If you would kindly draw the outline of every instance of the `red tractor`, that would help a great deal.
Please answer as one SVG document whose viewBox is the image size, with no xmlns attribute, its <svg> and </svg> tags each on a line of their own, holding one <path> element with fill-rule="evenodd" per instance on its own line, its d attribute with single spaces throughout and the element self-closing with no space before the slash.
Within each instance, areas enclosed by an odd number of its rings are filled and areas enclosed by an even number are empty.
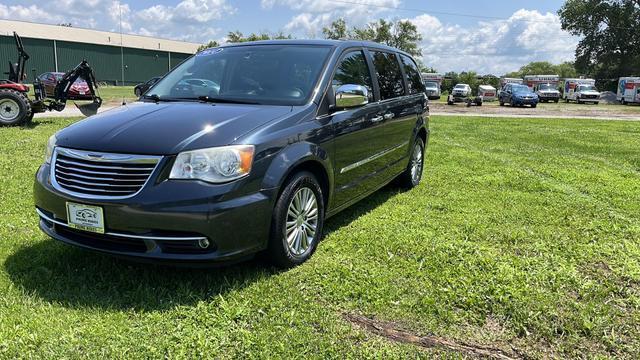
<svg viewBox="0 0 640 360">
<path fill-rule="evenodd" d="M 5 80 L 0 80 L 0 125 L 12 126 L 25 124 L 31 121 L 35 113 L 50 111 L 62 111 L 65 107 L 71 85 L 79 78 L 85 80 L 92 95 L 92 103 L 75 106 L 86 116 L 95 115 L 103 100 L 96 94 L 97 85 L 94 74 L 88 63 L 84 60 L 73 69 L 67 72 L 57 84 L 52 94 L 47 94 L 44 86 L 38 79 L 34 80 L 34 90 L 35 96 L 33 100 L 28 97 L 29 87 L 21 82 L 26 79 L 25 66 L 29 56 L 25 51 L 20 37 L 14 31 L 14 37 L 19 55 L 18 62 L 14 64 L 10 60 L 9 78 Z"/>
</svg>

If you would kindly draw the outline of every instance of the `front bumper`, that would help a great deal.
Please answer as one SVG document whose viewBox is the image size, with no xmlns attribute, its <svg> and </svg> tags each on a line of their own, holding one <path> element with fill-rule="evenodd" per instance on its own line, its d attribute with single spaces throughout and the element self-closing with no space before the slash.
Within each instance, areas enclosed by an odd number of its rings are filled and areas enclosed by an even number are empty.
<svg viewBox="0 0 640 360">
<path fill-rule="evenodd" d="M 560 98 L 559 94 L 540 94 L 538 98 L 542 101 L 559 101 Z"/>
<path fill-rule="evenodd" d="M 539 99 L 532 99 L 514 98 L 513 101 L 514 105 L 518 106 L 521 105 L 537 105 L 539 101 Z"/>
<path fill-rule="evenodd" d="M 141 191 L 131 198 L 120 200 L 97 200 L 69 195 L 54 188 L 50 181 L 50 165 L 42 165 L 37 174 L 34 188 L 35 206 L 40 218 L 39 225 L 43 232 L 55 239 L 75 246 L 119 256 L 173 263 L 222 262 L 233 261 L 247 257 L 265 248 L 268 240 L 275 190 L 262 190 L 254 193 L 244 194 L 238 192 L 238 184 L 213 185 L 197 181 L 159 181 L 153 176 Z M 66 202 L 72 202 L 103 207 L 105 234 L 97 234 L 67 227 Z"/>
</svg>

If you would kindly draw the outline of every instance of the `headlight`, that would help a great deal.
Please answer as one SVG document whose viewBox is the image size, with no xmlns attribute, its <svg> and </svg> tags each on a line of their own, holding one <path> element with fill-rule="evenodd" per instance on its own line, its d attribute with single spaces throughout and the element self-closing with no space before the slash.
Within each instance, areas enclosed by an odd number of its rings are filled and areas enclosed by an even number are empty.
<svg viewBox="0 0 640 360">
<path fill-rule="evenodd" d="M 45 163 L 49 164 L 51 161 L 53 153 L 56 143 L 57 139 L 55 135 L 55 134 L 49 138 L 46 146 L 45 155 Z"/>
<path fill-rule="evenodd" d="M 170 175 L 170 179 L 197 179 L 214 183 L 221 183 L 237 179 L 248 175 L 252 166 L 254 151 L 254 146 L 250 145 L 239 145 L 235 146 L 230 146 L 209 148 L 179 153 L 173 166 Z"/>
</svg>

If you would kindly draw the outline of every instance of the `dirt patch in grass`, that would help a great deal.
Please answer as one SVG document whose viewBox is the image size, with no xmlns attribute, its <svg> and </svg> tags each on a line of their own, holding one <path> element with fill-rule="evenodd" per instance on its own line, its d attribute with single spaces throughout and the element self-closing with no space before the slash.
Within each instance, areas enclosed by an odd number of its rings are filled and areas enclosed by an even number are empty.
<svg viewBox="0 0 640 360">
<path fill-rule="evenodd" d="M 417 335 L 400 328 L 397 324 L 390 322 L 384 322 L 360 315 L 347 313 L 342 315 L 348 322 L 367 331 L 392 341 L 416 345 L 425 348 L 432 348 L 443 349 L 471 356 L 478 357 L 507 360 L 514 359 L 526 359 L 521 353 L 514 349 L 508 351 L 495 346 L 483 345 L 453 340 L 431 335 Z"/>
</svg>

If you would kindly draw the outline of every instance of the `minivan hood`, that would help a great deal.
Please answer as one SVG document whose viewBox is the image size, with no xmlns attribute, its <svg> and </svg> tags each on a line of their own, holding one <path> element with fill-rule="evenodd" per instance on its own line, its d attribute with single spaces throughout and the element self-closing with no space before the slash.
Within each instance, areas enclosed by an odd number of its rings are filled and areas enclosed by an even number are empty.
<svg viewBox="0 0 640 360">
<path fill-rule="evenodd" d="M 175 154 L 182 151 L 217 146 L 228 145 L 244 134 L 268 122 L 292 112 L 292 106 L 225 104 L 216 104 L 197 102 L 135 102 L 93 116 L 67 127 L 56 134 L 58 146 L 84 150 L 119 153 L 166 155 Z"/>
</svg>

